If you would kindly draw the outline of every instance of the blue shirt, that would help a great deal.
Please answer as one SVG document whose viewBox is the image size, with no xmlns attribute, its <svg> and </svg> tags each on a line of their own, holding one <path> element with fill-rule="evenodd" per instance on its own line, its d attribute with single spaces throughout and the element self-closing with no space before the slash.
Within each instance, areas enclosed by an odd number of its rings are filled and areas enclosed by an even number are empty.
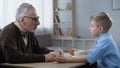
<svg viewBox="0 0 120 68">
<path fill-rule="evenodd" d="M 91 64 L 95 63 L 96 61 L 97 63 L 97 68 L 120 68 L 120 54 L 117 46 L 111 35 L 109 33 L 105 33 L 101 35 L 100 35 L 96 41 L 97 41 L 96 47 L 93 49 L 89 50 L 89 52 L 85 57 L 87 61 Z"/>
</svg>

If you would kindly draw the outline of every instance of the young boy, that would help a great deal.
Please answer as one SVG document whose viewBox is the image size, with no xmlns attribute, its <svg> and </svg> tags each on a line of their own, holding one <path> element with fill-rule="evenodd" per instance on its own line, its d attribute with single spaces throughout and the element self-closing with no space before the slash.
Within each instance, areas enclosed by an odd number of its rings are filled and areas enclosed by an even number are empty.
<svg viewBox="0 0 120 68">
<path fill-rule="evenodd" d="M 63 62 L 66 63 L 64 62 L 68 63 L 66 62 L 70 63 L 68 62 L 75 63 L 75 62 L 82 63 L 86 63 L 89 65 L 85 67 L 92 68 L 120 68 L 120 53 L 119 53 L 117 45 L 110 34 L 108 32 L 112 25 L 112 21 L 109 15 L 105 12 L 100 12 L 98 15 L 94 16 L 93 15 L 90 19 L 90 31 L 93 36 L 98 37 L 96 41 L 96 47 L 87 51 L 86 49 L 85 51 L 86 55 L 77 57 L 63 57 L 65 56 L 58 57 L 57 61 L 59 62 Z M 96 63 L 97 66 L 96 67 L 92 66 Z"/>
</svg>

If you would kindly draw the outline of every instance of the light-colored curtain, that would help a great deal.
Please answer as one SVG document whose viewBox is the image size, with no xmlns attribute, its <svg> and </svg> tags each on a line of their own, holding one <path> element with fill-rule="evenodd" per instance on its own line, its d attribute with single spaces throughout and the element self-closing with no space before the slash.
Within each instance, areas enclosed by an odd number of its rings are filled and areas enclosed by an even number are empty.
<svg viewBox="0 0 120 68">
<path fill-rule="evenodd" d="M 53 13 L 52 7 L 53 8 L 52 4 L 53 2 L 52 1 L 54 0 L 0 0 L 0 23 L 1 21 L 0 25 L 0 29 L 1 29 L 6 25 L 10 23 L 15 21 L 15 18 L 16 10 L 21 3 L 30 3 L 31 4 L 35 7 L 40 18 L 39 21 L 40 21 L 40 25 L 38 27 L 36 31 L 36 34 L 40 34 L 51 33 L 52 35 L 53 31 L 52 32 L 53 28 L 53 23 L 52 25 L 53 21 L 53 15 L 52 17 Z"/>
</svg>

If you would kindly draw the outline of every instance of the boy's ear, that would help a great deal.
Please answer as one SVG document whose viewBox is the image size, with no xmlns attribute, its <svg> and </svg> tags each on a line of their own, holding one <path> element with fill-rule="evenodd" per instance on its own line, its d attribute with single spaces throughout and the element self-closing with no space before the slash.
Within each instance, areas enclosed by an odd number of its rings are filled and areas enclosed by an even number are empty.
<svg viewBox="0 0 120 68">
<path fill-rule="evenodd" d="M 102 26 L 100 26 L 100 31 L 103 32 L 103 30 L 104 30 Z"/>
</svg>

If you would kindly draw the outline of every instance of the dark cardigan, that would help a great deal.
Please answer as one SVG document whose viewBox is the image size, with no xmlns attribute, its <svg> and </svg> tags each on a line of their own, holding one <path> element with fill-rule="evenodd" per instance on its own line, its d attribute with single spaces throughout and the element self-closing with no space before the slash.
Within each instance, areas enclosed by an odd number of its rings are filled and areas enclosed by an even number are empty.
<svg viewBox="0 0 120 68">
<path fill-rule="evenodd" d="M 28 43 L 26 47 L 22 38 L 22 36 L 19 29 L 17 27 L 14 23 L 12 23 L 8 25 L 2 30 L 0 38 L 0 40 L 4 53 L 5 57 L 7 62 L 12 63 L 23 63 L 38 62 L 43 62 L 45 61 L 45 57 L 44 54 L 48 53 L 52 50 L 50 50 L 44 47 L 40 46 L 39 45 L 39 44 L 35 36 L 32 32 L 28 32 Z"/>
<path fill-rule="evenodd" d="M 4 56 L 1 44 L 0 45 L 0 63 L 2 63 L 7 62 L 5 60 L 5 56 Z M 1 29 L 0 31 L 0 36 L 1 34 Z M 0 40 L 1 40 L 1 39 L 0 38 Z"/>
</svg>

